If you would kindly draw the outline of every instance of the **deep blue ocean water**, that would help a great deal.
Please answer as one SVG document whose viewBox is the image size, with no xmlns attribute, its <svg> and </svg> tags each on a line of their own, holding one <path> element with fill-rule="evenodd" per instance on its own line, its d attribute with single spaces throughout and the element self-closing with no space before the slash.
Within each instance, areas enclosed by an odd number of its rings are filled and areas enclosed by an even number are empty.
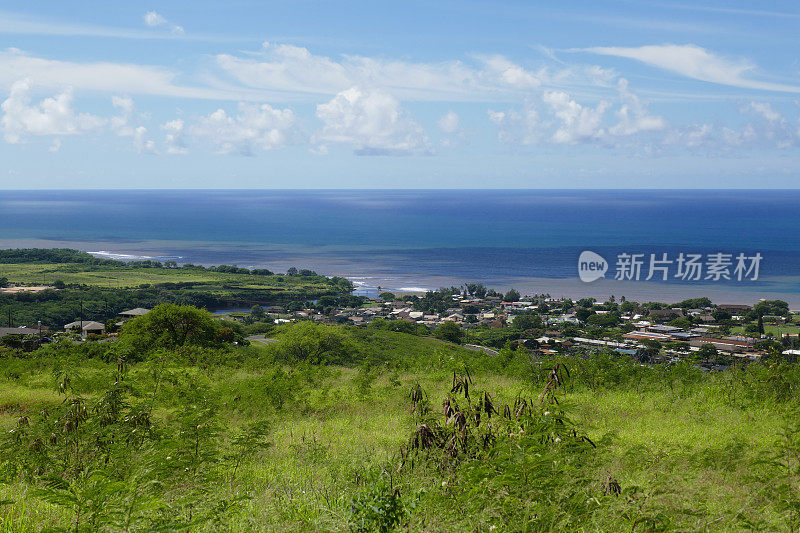
<svg viewBox="0 0 800 533">
<path fill-rule="evenodd" d="M 403 191 L 241 191 L 4 191 L 0 193 L 0 246 L 69 246 L 114 257 L 150 257 L 206 264 L 234 263 L 240 266 L 261 266 L 281 270 L 291 266 L 314 268 L 322 273 L 349 276 L 365 287 L 428 288 L 477 280 L 501 289 L 513 285 L 539 292 L 566 293 L 692 296 L 713 291 L 723 297 L 748 300 L 779 295 L 800 304 L 800 191 L 623 190 Z M 608 279 L 585 285 L 577 280 L 577 258 L 582 250 L 594 250 L 612 262 L 619 253 L 669 254 L 690 253 L 763 254 L 759 281 L 683 282 L 672 278 L 667 282 L 618 282 Z"/>
</svg>

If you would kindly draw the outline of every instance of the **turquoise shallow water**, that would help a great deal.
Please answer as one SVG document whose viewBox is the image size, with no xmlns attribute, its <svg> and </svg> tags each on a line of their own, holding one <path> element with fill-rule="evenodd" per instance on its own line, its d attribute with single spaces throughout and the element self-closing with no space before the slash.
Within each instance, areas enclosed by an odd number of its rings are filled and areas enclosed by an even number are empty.
<svg viewBox="0 0 800 533">
<path fill-rule="evenodd" d="M 684 294 L 715 291 L 722 297 L 749 299 L 777 295 L 800 300 L 800 191 L 630 191 L 624 190 L 416 191 L 235 191 L 0 191 L 0 245 L 72 246 L 88 251 L 129 258 L 147 256 L 207 264 L 234 263 L 244 266 L 283 268 L 297 264 L 324 272 L 349 275 L 365 287 L 422 288 L 466 281 L 480 281 L 503 288 L 512 284 L 539 289 L 548 285 L 564 291 Z M 612 263 L 620 253 L 667 254 L 672 259 L 682 252 L 704 254 L 723 253 L 763 254 L 759 281 L 684 282 L 671 276 L 667 282 L 616 282 L 608 279 L 589 285 L 577 281 L 577 259 L 582 249 L 596 251 Z"/>
</svg>

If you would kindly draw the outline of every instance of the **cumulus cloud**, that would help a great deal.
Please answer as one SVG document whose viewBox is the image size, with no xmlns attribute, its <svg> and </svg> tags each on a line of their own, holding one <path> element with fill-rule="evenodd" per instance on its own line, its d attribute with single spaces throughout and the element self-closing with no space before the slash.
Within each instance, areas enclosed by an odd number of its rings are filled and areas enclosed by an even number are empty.
<svg viewBox="0 0 800 533">
<path fill-rule="evenodd" d="M 181 26 L 170 23 L 167 19 L 155 11 L 149 11 L 144 15 L 143 20 L 148 27 L 165 27 L 169 28 L 171 32 L 177 35 L 183 34 L 184 30 Z"/>
<path fill-rule="evenodd" d="M 112 106 L 120 113 L 110 119 L 110 125 L 111 129 L 121 136 L 132 136 L 134 132 L 134 128 L 130 125 L 134 112 L 134 102 L 132 98 L 128 96 L 112 96 Z"/>
<path fill-rule="evenodd" d="M 188 153 L 188 150 L 183 135 L 185 125 L 183 119 L 174 119 L 176 120 L 169 121 L 161 125 L 161 129 L 165 131 L 164 153 L 171 155 L 180 155 Z"/>
<path fill-rule="evenodd" d="M 437 123 L 439 127 L 443 132 L 448 133 L 453 133 L 457 132 L 459 128 L 459 124 L 460 120 L 459 115 L 452 111 L 450 111 L 438 119 Z"/>
<path fill-rule="evenodd" d="M 546 91 L 542 98 L 543 102 L 550 106 L 559 122 L 558 126 L 552 137 L 553 141 L 557 143 L 577 143 L 602 138 L 605 132 L 602 128 L 604 114 L 609 109 L 610 104 L 602 100 L 595 108 L 583 106 L 570 97 L 568 93 L 561 91 Z"/>
<path fill-rule="evenodd" d="M 644 132 L 664 130 L 667 126 L 667 122 L 663 117 L 650 114 L 646 107 L 637 95 L 630 91 L 628 87 L 628 81 L 623 78 L 618 81 L 618 88 L 622 104 L 619 110 L 615 113 L 619 120 L 619 122 L 608 130 L 610 134 L 616 136 L 628 136 Z"/>
<path fill-rule="evenodd" d="M 756 70 L 756 65 L 749 61 L 741 58 L 731 59 L 722 57 L 701 47 L 691 44 L 681 45 L 669 44 L 635 47 L 593 47 L 573 50 L 632 59 L 697 80 L 742 88 L 796 93 L 800 92 L 800 87 L 751 79 L 747 76 Z"/>
<path fill-rule="evenodd" d="M 532 145 L 540 142 L 548 125 L 542 121 L 532 100 L 526 100 L 521 111 L 513 109 L 505 111 L 498 111 L 490 110 L 488 113 L 490 121 L 498 127 L 498 137 L 500 141 L 511 144 Z"/>
<path fill-rule="evenodd" d="M 254 155 L 256 150 L 271 150 L 280 148 L 287 144 L 296 125 L 296 114 L 290 109 L 276 109 L 267 104 L 257 105 L 240 103 L 236 116 L 229 116 L 222 108 L 202 118 L 190 129 L 193 136 L 214 146 L 219 153 L 238 153 L 242 155 Z"/>
<path fill-rule="evenodd" d="M 703 146 L 708 147 L 712 147 L 717 144 L 714 138 L 714 128 L 709 124 L 695 124 L 672 129 L 668 132 L 664 139 L 663 144 L 668 146 L 673 145 L 694 148 Z"/>
<path fill-rule="evenodd" d="M 24 79 L 13 84 L 9 96 L 0 107 L 3 113 L 2 126 L 6 142 L 12 143 L 19 143 L 28 135 L 73 135 L 97 129 L 104 125 L 105 119 L 89 114 L 75 112 L 72 106 L 73 98 L 71 89 L 67 89 L 55 96 L 46 98 L 36 104 L 31 103 L 31 80 Z"/>
<path fill-rule="evenodd" d="M 402 155 L 429 152 L 428 141 L 421 126 L 417 123 L 404 115 L 399 103 L 393 96 L 377 91 L 368 91 L 353 87 L 339 93 L 329 102 L 317 106 L 316 115 L 324 124 L 322 130 L 316 134 L 315 139 L 318 144 L 331 143 L 340 143 L 352 146 L 356 155 Z"/>
<path fill-rule="evenodd" d="M 147 139 L 147 128 L 143 126 L 139 126 L 133 129 L 133 144 L 138 153 L 153 154 L 157 153 L 155 142 L 151 140 Z"/>
<path fill-rule="evenodd" d="M 497 55 L 484 58 L 484 63 L 487 69 L 487 72 L 493 74 L 497 80 L 512 87 L 521 88 L 536 88 L 542 85 L 541 78 L 545 77 L 543 70 L 539 75 L 533 73 L 514 63 L 503 56 Z"/>
</svg>

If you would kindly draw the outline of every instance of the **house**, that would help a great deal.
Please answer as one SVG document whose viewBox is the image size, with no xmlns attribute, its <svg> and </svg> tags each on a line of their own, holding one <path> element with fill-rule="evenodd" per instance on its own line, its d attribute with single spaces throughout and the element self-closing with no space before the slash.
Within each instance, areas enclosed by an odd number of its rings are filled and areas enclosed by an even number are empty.
<svg viewBox="0 0 800 533">
<path fill-rule="evenodd" d="M 671 336 L 663 334 L 657 333 L 652 333 L 637 331 L 639 332 L 630 332 L 622 335 L 622 337 L 629 340 L 638 341 L 650 340 L 662 342 L 666 342 L 671 340 Z"/>
<path fill-rule="evenodd" d="M 700 347 L 705 344 L 711 344 L 720 351 L 731 352 L 737 352 L 753 350 L 753 339 L 746 340 L 737 340 L 741 338 L 717 338 L 699 337 L 690 340 L 689 342 L 691 347 Z"/>
<path fill-rule="evenodd" d="M 120 312 L 119 315 L 121 318 L 121 323 L 127 322 L 127 321 L 137 317 L 142 316 L 150 312 L 150 309 L 140 308 L 137 308 L 126 311 Z"/>
<path fill-rule="evenodd" d="M 1 338 L 7 335 L 38 335 L 40 329 L 23 326 L 19 327 L 4 327 L 0 328 L 0 338 Z"/>
<path fill-rule="evenodd" d="M 735 304 L 719 304 L 716 308 L 732 313 L 737 313 L 737 314 L 750 312 L 749 311 L 753 308 L 749 305 Z"/>
<path fill-rule="evenodd" d="M 655 326 L 651 326 L 647 327 L 647 330 L 654 333 L 666 334 L 669 335 L 681 331 L 681 329 L 677 327 L 666 325 L 657 325 Z"/>
<path fill-rule="evenodd" d="M 93 321 L 74 321 L 64 326 L 65 331 L 79 330 L 82 335 L 85 336 L 91 334 L 105 334 L 105 325 L 101 323 Z"/>
<path fill-rule="evenodd" d="M 683 316 L 683 310 L 679 308 L 674 309 L 650 310 L 649 315 L 648 315 L 651 319 L 670 320 L 675 318 L 679 318 Z"/>
</svg>

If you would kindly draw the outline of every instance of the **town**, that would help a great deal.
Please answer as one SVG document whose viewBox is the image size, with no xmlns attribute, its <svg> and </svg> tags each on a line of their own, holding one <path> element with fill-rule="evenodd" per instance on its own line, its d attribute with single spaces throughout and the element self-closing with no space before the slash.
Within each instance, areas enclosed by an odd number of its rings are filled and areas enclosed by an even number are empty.
<svg viewBox="0 0 800 533">
<path fill-rule="evenodd" d="M 767 356 L 778 356 L 794 362 L 800 354 L 798 317 L 784 301 L 762 300 L 752 305 L 713 303 L 707 298 L 690 299 L 673 304 L 643 303 L 611 297 L 608 301 L 558 299 L 542 294 L 523 297 L 514 289 L 501 294 L 477 282 L 420 294 L 387 291 L 374 298 L 345 294 L 323 296 L 313 301 L 292 301 L 279 305 L 254 305 L 249 311 L 215 312 L 214 318 L 233 331 L 236 343 L 269 342 L 268 334 L 281 325 L 302 321 L 359 328 L 376 328 L 432 337 L 492 356 L 505 347 L 526 351 L 535 356 L 566 355 L 589 348 L 604 348 L 646 364 L 667 363 L 688 359 L 707 370 L 722 370 L 735 361 L 755 361 Z M 14 326 L 12 311 L 9 307 L 6 327 L 0 328 L 0 344 L 10 347 L 33 347 L 61 338 L 93 342 L 112 342 L 128 320 L 148 313 L 149 309 L 140 307 L 126 310 L 100 320 L 79 317 L 60 328 L 52 328 L 42 323 Z M 1 289 L 11 294 L 48 289 L 40 286 L 19 286 Z"/>
</svg>

